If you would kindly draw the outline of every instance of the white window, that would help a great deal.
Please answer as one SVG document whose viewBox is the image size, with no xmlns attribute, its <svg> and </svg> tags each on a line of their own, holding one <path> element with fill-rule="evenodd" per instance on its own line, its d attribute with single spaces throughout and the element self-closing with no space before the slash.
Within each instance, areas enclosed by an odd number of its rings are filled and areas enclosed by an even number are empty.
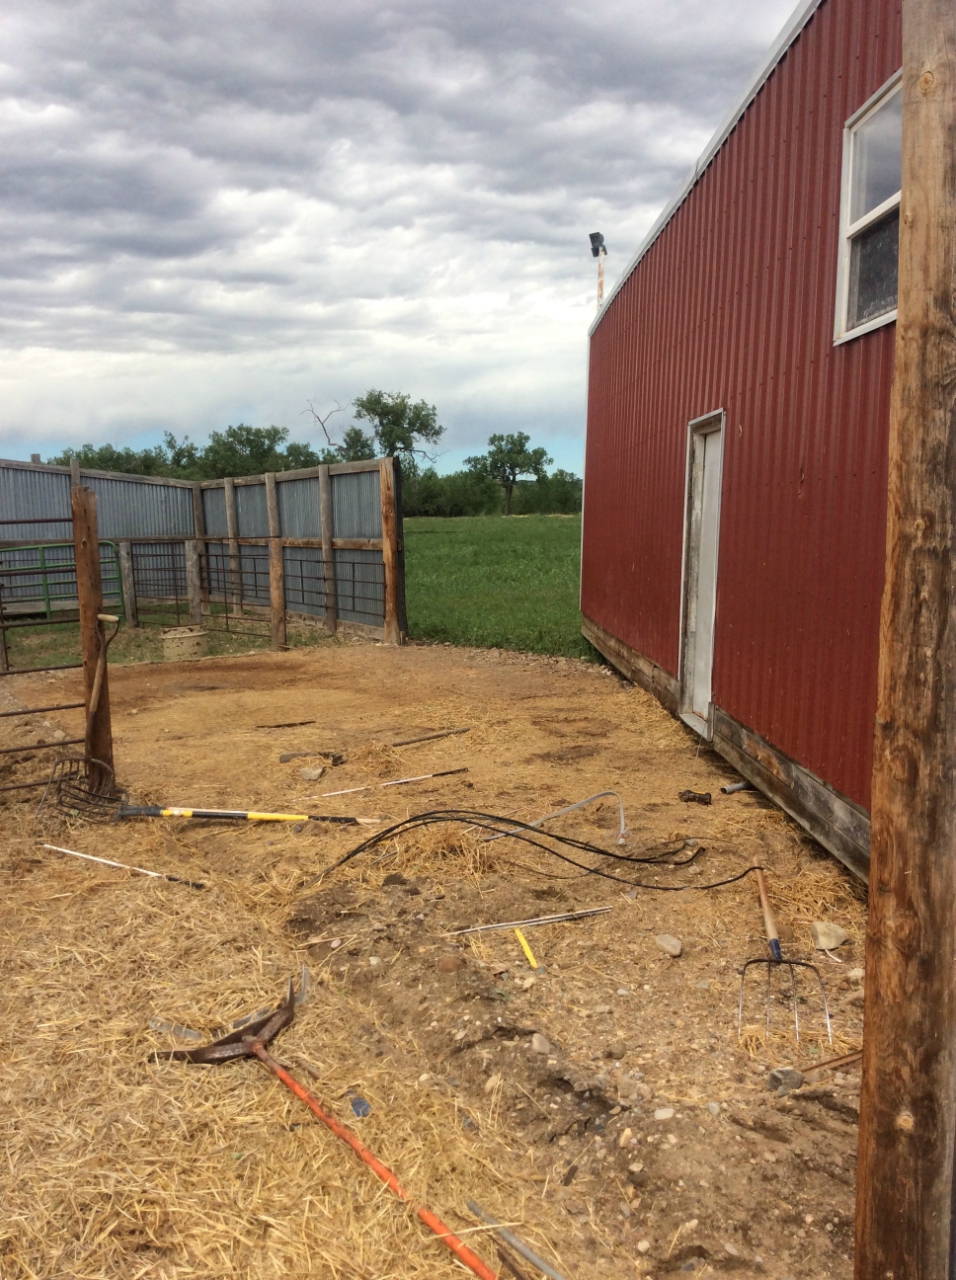
<svg viewBox="0 0 956 1280">
<path fill-rule="evenodd" d="M 899 220 L 902 148 L 902 99 L 899 73 L 847 122 L 844 132 L 843 175 L 835 341 L 847 340 L 895 319 L 897 303 Z"/>
</svg>

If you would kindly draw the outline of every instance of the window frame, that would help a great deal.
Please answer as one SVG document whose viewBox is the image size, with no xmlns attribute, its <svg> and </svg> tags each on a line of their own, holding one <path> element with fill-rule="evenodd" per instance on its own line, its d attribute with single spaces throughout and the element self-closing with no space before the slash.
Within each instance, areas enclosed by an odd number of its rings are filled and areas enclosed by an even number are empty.
<svg viewBox="0 0 956 1280">
<path fill-rule="evenodd" d="M 859 127 L 898 93 L 902 92 L 902 69 L 896 73 L 851 116 L 844 125 L 839 227 L 839 243 L 834 334 L 834 346 L 852 340 L 896 320 L 897 307 L 849 328 L 848 323 L 852 242 L 863 231 L 900 206 L 901 192 L 896 193 L 851 224 L 849 220 L 852 178 L 854 137 Z"/>
</svg>

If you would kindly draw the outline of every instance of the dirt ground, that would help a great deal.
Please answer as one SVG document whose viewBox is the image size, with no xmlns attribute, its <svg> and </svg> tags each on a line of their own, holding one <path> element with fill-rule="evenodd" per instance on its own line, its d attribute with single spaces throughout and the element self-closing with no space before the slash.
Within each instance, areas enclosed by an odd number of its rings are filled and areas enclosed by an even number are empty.
<svg viewBox="0 0 956 1280">
<path fill-rule="evenodd" d="M 133 802 L 375 817 L 382 826 L 235 824 L 144 818 L 101 827 L 35 811 L 36 798 L 0 798 L 0 1130 L 7 1159 L 0 1167 L 0 1278 L 224 1276 L 441 1277 L 463 1274 L 446 1249 L 256 1062 L 205 1068 L 148 1057 L 184 1042 L 149 1025 L 156 1017 L 214 1034 L 230 1020 L 278 999 L 290 974 L 309 968 L 309 997 L 274 1051 L 496 1270 L 494 1239 L 464 1204 L 473 1198 L 568 1277 L 662 1277 L 723 1272 L 788 1280 L 850 1277 L 859 1075 L 828 1071 L 783 1097 L 767 1089 L 769 1069 L 791 1064 L 804 1070 L 861 1044 L 864 893 L 850 875 L 757 793 L 719 794 L 737 775 L 647 695 L 605 669 L 571 660 L 416 645 L 398 650 L 355 640 L 306 651 L 114 668 L 110 673 L 117 773 Z M 617 861 L 553 845 L 586 869 L 509 838 L 486 843 L 482 829 L 435 825 L 387 841 L 331 872 L 335 860 L 389 823 L 434 809 L 467 808 L 529 821 L 606 789 L 620 793 L 628 834 L 617 846 L 617 802 L 610 796 L 548 825 L 632 860 L 674 849 L 685 867 Z M 832 1047 L 810 974 L 799 977 L 800 1046 L 781 974 L 776 975 L 767 1037 L 762 966 L 747 980 L 743 1036 L 737 1036 L 741 964 L 767 954 L 754 877 L 703 892 L 762 857 L 787 956 L 817 963 L 831 1003 Z M 73 699 L 75 671 L 3 680 L 0 711 Z M 0 721 L 0 747 L 81 733 L 80 712 Z M 512 929 L 448 938 L 448 930 L 603 906 L 607 914 L 525 930 L 539 968 L 532 969 Z M 40 847 L 43 841 L 205 883 L 205 891 L 66 858 Z M 830 955 L 813 950 L 812 921 L 841 924 L 849 939 Z M 0 767 L 0 784 L 36 775 L 52 752 Z M 323 760 L 279 756 L 309 750 L 346 756 L 317 780 L 302 777 Z M 465 767 L 467 772 L 387 789 L 384 780 Z M 390 743 L 455 726 L 470 732 L 396 749 Z M 683 788 L 712 792 L 710 807 L 680 802 Z M 660 934 L 681 940 L 679 958 L 660 948 Z M 361 786 L 373 789 L 329 798 L 320 793 Z"/>
</svg>

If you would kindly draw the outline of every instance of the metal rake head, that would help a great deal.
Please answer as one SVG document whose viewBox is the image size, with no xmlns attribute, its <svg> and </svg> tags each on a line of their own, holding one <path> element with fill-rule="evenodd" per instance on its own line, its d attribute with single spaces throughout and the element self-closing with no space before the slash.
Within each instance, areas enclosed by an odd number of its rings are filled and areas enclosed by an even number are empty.
<svg viewBox="0 0 956 1280">
<path fill-rule="evenodd" d="M 746 962 L 741 971 L 741 975 L 738 1016 L 738 1036 L 742 1035 L 745 987 L 747 972 L 752 966 L 767 965 L 766 1000 L 766 1033 L 769 1038 L 771 1017 L 772 975 L 774 970 L 788 969 L 789 973 L 792 1005 L 795 1028 L 796 1042 L 800 1044 L 800 1033 L 796 968 L 809 970 L 817 980 L 822 1000 L 824 1019 L 829 1043 L 832 1044 L 832 1029 L 826 993 L 822 978 L 816 966 L 807 961 L 771 958 L 753 958 Z"/>
<path fill-rule="evenodd" d="M 102 823 L 116 820 L 122 807 L 128 802 L 128 795 L 117 788 L 112 768 L 102 761 L 73 756 L 60 759 L 54 764 L 49 781 L 38 806 L 37 814 L 51 807 L 67 816 Z"/>
</svg>

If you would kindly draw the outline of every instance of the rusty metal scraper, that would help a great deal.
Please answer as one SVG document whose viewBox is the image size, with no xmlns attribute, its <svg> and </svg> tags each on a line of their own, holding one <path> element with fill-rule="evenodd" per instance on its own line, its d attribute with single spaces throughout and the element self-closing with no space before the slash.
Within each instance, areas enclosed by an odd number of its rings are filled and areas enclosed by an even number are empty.
<svg viewBox="0 0 956 1280">
<path fill-rule="evenodd" d="M 296 1000 L 293 979 L 290 979 L 286 997 L 275 1010 L 255 1015 L 252 1021 L 206 1046 L 153 1053 L 152 1061 L 173 1060 L 209 1064 L 216 1064 L 253 1056 L 295 1094 L 332 1133 L 346 1143 L 398 1197 L 410 1204 L 421 1221 L 481 1280 L 497 1280 L 496 1273 L 489 1267 L 431 1211 L 412 1202 L 409 1194 L 389 1169 L 343 1124 L 323 1107 L 320 1102 L 269 1053 L 266 1046 L 281 1030 L 294 1022 Z"/>
</svg>

